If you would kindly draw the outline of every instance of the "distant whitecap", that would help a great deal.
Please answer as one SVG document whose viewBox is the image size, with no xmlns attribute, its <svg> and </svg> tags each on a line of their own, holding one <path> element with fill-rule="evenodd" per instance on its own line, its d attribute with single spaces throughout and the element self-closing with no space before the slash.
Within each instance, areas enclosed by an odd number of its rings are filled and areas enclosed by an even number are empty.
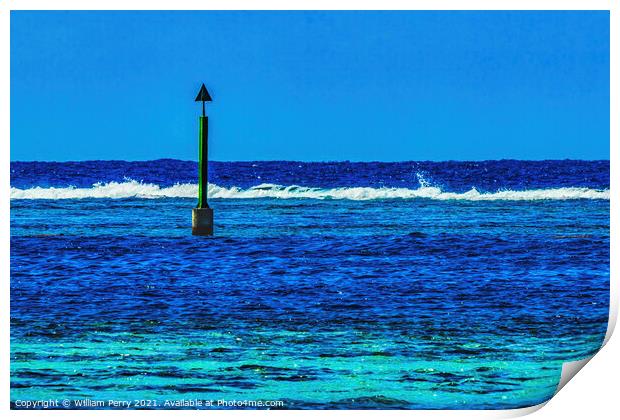
<svg viewBox="0 0 620 420">
<path fill-rule="evenodd" d="M 317 188 L 294 185 L 286 186 L 265 183 L 246 189 L 236 187 L 226 188 L 209 183 L 209 197 L 221 199 L 250 199 L 254 198 L 362 200 L 411 199 L 455 200 L 476 201 L 498 201 L 570 200 L 579 199 L 610 200 L 609 189 L 595 189 L 576 187 L 524 190 L 520 191 L 502 190 L 495 192 L 480 192 L 474 188 L 462 193 L 442 191 L 439 187 L 430 186 L 422 181 L 417 189 L 383 187 L 379 188 L 363 187 Z M 35 187 L 27 189 L 11 188 L 10 196 L 12 200 L 27 199 L 47 199 L 56 200 L 63 199 L 106 198 L 111 199 L 134 198 L 154 199 L 159 198 L 196 198 L 198 188 L 196 184 L 177 184 L 167 187 L 161 187 L 155 184 L 143 183 L 132 180 L 121 182 L 98 183 L 89 188 L 66 187 L 62 188 L 49 188 Z"/>
</svg>

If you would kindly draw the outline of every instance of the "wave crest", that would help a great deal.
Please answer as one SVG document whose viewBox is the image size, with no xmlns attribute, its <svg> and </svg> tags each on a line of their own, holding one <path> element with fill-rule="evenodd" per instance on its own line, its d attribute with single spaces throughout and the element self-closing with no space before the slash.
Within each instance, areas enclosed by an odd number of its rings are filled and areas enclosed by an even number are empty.
<svg viewBox="0 0 620 420">
<path fill-rule="evenodd" d="M 525 190 L 521 191 L 505 190 L 489 193 L 482 193 L 473 188 L 465 193 L 445 192 L 439 188 L 422 183 L 418 189 L 398 188 L 345 187 L 328 189 L 296 186 L 298 185 L 285 186 L 273 184 L 262 184 L 246 189 L 236 187 L 226 188 L 209 183 L 209 197 L 224 199 L 250 199 L 254 198 L 307 199 L 369 200 L 392 199 L 412 199 L 419 198 L 441 200 L 489 201 L 502 200 L 506 201 L 563 200 L 586 199 L 609 200 L 609 189 L 601 190 L 577 187 Z M 135 198 L 153 199 L 158 198 L 196 198 L 198 186 L 194 184 L 178 184 L 168 187 L 161 187 L 155 184 L 142 183 L 132 180 L 122 182 L 98 183 L 89 188 L 66 187 L 62 188 L 48 188 L 36 187 L 27 189 L 11 188 L 11 200 L 34 199 L 47 199 L 51 200 L 93 198 L 105 198 L 112 199 Z"/>
</svg>

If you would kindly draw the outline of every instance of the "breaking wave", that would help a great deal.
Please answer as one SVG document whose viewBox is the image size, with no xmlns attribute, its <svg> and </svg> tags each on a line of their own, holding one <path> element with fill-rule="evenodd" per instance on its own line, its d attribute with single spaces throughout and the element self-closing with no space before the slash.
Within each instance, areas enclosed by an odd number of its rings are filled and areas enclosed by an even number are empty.
<svg viewBox="0 0 620 420">
<path fill-rule="evenodd" d="M 234 187 L 226 188 L 209 183 L 209 197 L 224 199 L 250 199 L 254 198 L 307 199 L 375 200 L 382 199 L 413 199 L 418 198 L 442 200 L 493 201 L 498 200 L 513 201 L 594 199 L 599 200 L 609 200 L 609 189 L 602 190 L 576 187 L 526 190 L 521 191 L 505 190 L 494 192 L 480 192 L 473 188 L 466 192 L 460 193 L 442 191 L 439 187 L 430 186 L 425 182 L 420 182 L 420 187 L 416 189 L 400 188 L 343 187 L 327 189 L 297 186 L 298 185 L 284 186 L 273 184 L 262 184 L 246 189 Z M 130 180 L 123 182 L 96 183 L 90 188 L 81 188 L 71 187 L 57 188 L 51 187 L 47 188 L 37 187 L 27 189 L 11 188 L 11 200 L 32 199 L 47 199 L 51 200 L 93 198 L 105 198 L 112 199 L 135 198 L 153 199 L 158 198 L 197 198 L 197 184 L 177 184 L 167 187 Z"/>
</svg>

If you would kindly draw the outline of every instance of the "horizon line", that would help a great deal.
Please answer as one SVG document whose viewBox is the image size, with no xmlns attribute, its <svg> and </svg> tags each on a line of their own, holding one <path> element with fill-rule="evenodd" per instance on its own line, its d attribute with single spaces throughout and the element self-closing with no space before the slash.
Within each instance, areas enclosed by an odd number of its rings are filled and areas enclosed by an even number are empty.
<svg viewBox="0 0 620 420">
<path fill-rule="evenodd" d="M 605 161 L 610 162 L 610 158 L 589 159 L 577 158 L 553 158 L 531 159 L 505 158 L 497 158 L 493 159 L 467 160 L 450 159 L 438 160 L 427 159 L 421 160 L 359 160 L 303 160 L 274 159 L 264 160 L 209 160 L 209 162 L 226 163 L 243 163 L 266 162 L 282 162 L 305 163 L 403 163 L 410 162 L 423 163 L 430 162 L 434 163 L 451 162 L 487 162 L 510 161 L 535 162 L 554 161 L 588 161 L 592 162 L 601 161 Z M 67 160 L 60 161 L 52 160 L 10 160 L 9 163 L 65 163 L 104 162 L 125 162 L 129 163 L 148 162 L 171 160 L 183 162 L 191 162 L 198 163 L 198 160 L 193 160 L 173 158 L 156 158 L 154 159 L 126 160 L 124 159 L 99 159 Z"/>
</svg>

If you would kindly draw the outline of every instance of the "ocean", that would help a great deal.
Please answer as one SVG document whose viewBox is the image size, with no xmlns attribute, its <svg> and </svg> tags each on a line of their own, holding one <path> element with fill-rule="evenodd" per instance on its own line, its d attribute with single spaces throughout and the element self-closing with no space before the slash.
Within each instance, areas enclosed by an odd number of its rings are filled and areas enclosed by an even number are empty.
<svg viewBox="0 0 620 420">
<path fill-rule="evenodd" d="M 63 408 L 74 408 L 84 400 L 125 400 L 137 402 L 131 408 L 171 408 L 165 403 L 194 400 L 241 401 L 241 408 L 266 408 L 242 402 L 279 401 L 284 409 L 504 409 L 536 405 L 554 396 L 563 362 L 585 358 L 598 351 L 606 332 L 609 307 L 609 161 L 363 162 L 210 162 L 209 202 L 215 213 L 214 237 L 191 236 L 191 210 L 197 203 L 197 162 L 166 159 L 153 161 L 11 162 L 11 402 L 14 409 L 24 401 L 58 399 L 71 401 Z"/>
</svg>

